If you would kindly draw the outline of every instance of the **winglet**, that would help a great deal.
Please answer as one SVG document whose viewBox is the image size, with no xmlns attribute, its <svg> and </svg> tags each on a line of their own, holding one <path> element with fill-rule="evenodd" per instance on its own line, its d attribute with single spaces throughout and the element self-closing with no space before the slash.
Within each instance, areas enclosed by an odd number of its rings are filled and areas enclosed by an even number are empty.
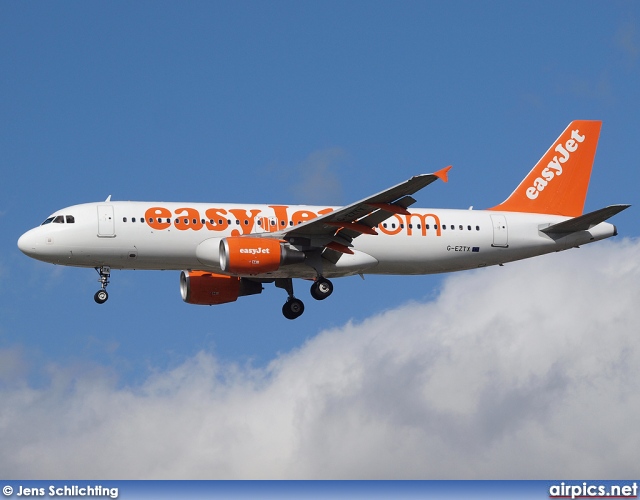
<svg viewBox="0 0 640 500">
<path fill-rule="evenodd" d="M 448 173 L 452 166 L 450 165 L 434 173 L 433 174 L 444 182 L 448 182 Z"/>
</svg>

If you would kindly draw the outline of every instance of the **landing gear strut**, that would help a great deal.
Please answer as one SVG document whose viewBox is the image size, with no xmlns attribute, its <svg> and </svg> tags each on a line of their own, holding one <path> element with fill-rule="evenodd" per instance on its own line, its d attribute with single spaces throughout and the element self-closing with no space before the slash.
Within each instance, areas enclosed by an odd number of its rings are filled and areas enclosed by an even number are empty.
<svg viewBox="0 0 640 500">
<path fill-rule="evenodd" d="M 101 266 L 103 267 L 95 268 L 98 273 L 100 277 L 98 281 L 101 283 L 101 289 L 96 292 L 94 296 L 95 303 L 102 304 L 108 300 L 108 294 L 106 288 L 109 283 L 110 273 L 110 267 L 106 266 Z"/>
</svg>

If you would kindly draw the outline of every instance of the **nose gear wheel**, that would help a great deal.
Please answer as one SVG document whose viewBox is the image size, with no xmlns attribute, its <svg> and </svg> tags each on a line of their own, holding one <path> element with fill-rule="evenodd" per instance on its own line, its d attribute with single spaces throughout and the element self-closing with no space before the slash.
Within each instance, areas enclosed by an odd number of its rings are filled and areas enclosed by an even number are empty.
<svg viewBox="0 0 640 500">
<path fill-rule="evenodd" d="M 108 297 L 108 294 L 106 290 L 99 290 L 99 291 L 95 293 L 94 298 L 95 302 L 99 304 L 102 304 L 107 301 Z"/>
</svg>

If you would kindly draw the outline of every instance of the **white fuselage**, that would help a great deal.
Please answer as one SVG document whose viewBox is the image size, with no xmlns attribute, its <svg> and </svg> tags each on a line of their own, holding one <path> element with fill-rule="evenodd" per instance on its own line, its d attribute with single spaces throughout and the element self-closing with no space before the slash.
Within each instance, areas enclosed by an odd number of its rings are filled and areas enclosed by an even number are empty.
<svg viewBox="0 0 640 500">
<path fill-rule="evenodd" d="M 20 249 L 32 258 L 56 264 L 83 267 L 108 266 L 115 269 L 191 270 L 206 270 L 222 274 L 218 257 L 219 241 L 225 237 L 266 233 L 285 229 L 331 211 L 332 207 L 304 206 L 143 202 L 108 202 L 75 205 L 58 211 L 49 218 L 48 222 L 25 233 L 18 242 Z M 558 251 L 617 235 L 614 225 L 604 222 L 588 230 L 576 232 L 554 239 L 540 230 L 569 218 L 540 214 L 475 210 L 431 209 L 410 209 L 410 215 L 394 215 L 376 228 L 378 235 L 362 235 L 353 240 L 353 254 L 344 254 L 335 265 L 325 261 L 323 273 L 327 278 L 357 274 L 386 274 L 411 275 L 447 272 L 488 266 Z M 306 264 L 285 265 L 275 272 L 255 276 L 259 278 L 292 277 L 315 278 L 318 272 Z"/>
</svg>

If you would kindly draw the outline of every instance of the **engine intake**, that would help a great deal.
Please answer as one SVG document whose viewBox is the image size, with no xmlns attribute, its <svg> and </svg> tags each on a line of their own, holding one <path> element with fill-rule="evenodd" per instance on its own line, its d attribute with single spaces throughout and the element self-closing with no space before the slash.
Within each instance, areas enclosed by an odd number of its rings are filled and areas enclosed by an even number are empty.
<svg viewBox="0 0 640 500">
<path fill-rule="evenodd" d="M 305 253 L 291 248 L 288 244 L 276 239 L 264 238 L 235 237 L 221 239 L 219 248 L 220 264 L 222 271 L 236 274 L 255 275 L 277 271 L 281 266 L 305 262 Z"/>
</svg>

